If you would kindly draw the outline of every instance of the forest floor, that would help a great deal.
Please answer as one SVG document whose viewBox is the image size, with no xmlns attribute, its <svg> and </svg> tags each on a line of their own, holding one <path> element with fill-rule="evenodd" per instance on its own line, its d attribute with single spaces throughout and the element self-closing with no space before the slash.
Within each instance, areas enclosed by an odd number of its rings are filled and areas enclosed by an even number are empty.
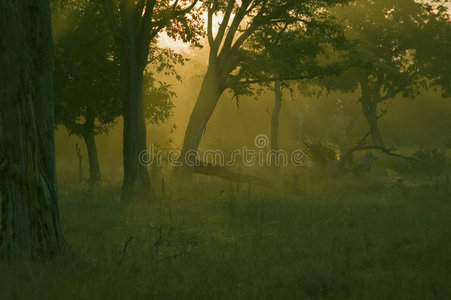
<svg viewBox="0 0 451 300">
<path fill-rule="evenodd" d="M 348 177 L 339 180 L 327 179 L 302 185 L 298 190 L 286 190 L 274 188 L 254 188 L 211 180 L 199 181 L 187 190 L 167 185 L 168 195 L 153 201 L 144 200 L 126 204 L 119 201 L 120 191 L 118 187 L 105 186 L 97 190 L 82 189 L 69 181 L 60 181 L 60 206 L 62 223 L 66 239 L 77 258 L 70 262 L 57 262 L 44 266 L 27 266 L 26 270 L 4 265 L 0 267 L 0 299 L 257 299 L 268 298 L 291 299 L 328 298 L 451 299 L 451 185 L 445 181 L 430 181 L 426 184 L 414 186 L 373 178 L 363 180 Z"/>
</svg>

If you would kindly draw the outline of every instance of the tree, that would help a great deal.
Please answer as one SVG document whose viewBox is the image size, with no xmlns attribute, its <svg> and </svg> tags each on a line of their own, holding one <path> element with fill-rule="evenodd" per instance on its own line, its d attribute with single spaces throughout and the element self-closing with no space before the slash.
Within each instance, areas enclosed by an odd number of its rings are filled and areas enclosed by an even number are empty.
<svg viewBox="0 0 451 300">
<path fill-rule="evenodd" d="M 308 27 L 311 21 L 324 10 L 331 6 L 345 1 L 326 0 L 322 1 L 274 0 L 247 0 L 239 1 L 231 0 L 225 1 L 217 0 L 205 1 L 208 12 L 208 22 L 207 27 L 208 43 L 210 47 L 208 67 L 195 106 L 193 110 L 185 133 L 184 142 L 180 158 L 183 167 L 175 169 L 175 175 L 182 178 L 191 177 L 195 168 L 186 163 L 186 157 L 197 151 L 204 130 L 221 96 L 226 89 L 239 85 L 241 78 L 232 75 L 240 70 L 240 65 L 246 58 L 243 52 L 245 43 L 252 37 L 260 32 L 271 28 L 276 32 L 282 32 L 291 27 Z M 213 23 L 217 14 L 221 14 L 221 19 L 217 33 L 213 33 Z"/>
<path fill-rule="evenodd" d="M 415 97 L 425 85 L 426 74 L 422 64 L 418 59 L 416 48 L 427 41 L 420 38 L 427 18 L 425 6 L 412 0 L 406 1 L 378 1 L 360 0 L 338 13 L 348 18 L 347 37 L 356 42 L 355 47 L 349 54 L 349 68 L 344 75 L 338 78 L 330 79 L 323 83 L 327 88 L 345 91 L 360 91 L 360 101 L 362 108 L 362 112 L 369 125 L 371 138 L 375 146 L 384 147 L 384 142 L 378 124 L 378 120 L 383 114 L 379 114 L 379 109 L 381 104 L 400 95 L 407 97 Z"/>
<path fill-rule="evenodd" d="M 95 186 L 101 182 L 101 174 L 95 140 L 95 136 L 108 132 L 115 123 L 117 118 L 122 115 L 122 109 L 120 95 L 120 74 L 117 53 L 107 27 L 106 21 L 89 1 L 84 2 L 68 3 L 67 7 L 60 8 L 55 12 L 56 18 L 65 18 L 71 20 L 69 28 L 60 28 L 61 32 L 56 42 L 56 64 L 55 80 L 56 102 L 55 112 L 57 124 L 62 124 L 66 128 L 70 135 L 75 135 L 83 138 L 87 147 L 90 170 L 89 182 Z M 166 120 L 169 116 L 173 106 L 171 101 L 172 93 L 169 85 L 154 79 L 150 71 L 146 70 L 144 76 L 144 106 L 146 118 L 152 123 L 156 123 Z M 160 52 L 152 63 L 155 68 L 166 69 L 181 58 L 170 50 L 157 49 L 155 48 L 150 51 Z"/>
<path fill-rule="evenodd" d="M 424 5 L 425 13 L 425 21 L 419 34 L 418 39 L 424 42 L 418 44 L 416 48 L 416 54 L 417 60 L 421 62 L 424 74 L 432 81 L 432 84 L 441 88 L 443 97 L 451 97 L 451 55 L 449 54 L 451 50 L 451 17 L 447 7 L 443 5 L 430 4 Z"/>
<path fill-rule="evenodd" d="M 109 33 L 104 22 L 92 5 L 78 3 L 69 7 L 60 8 L 55 13 L 57 19 L 63 18 L 70 19 L 70 28 L 61 28 L 62 33 L 58 34 L 59 38 L 55 42 L 55 90 L 56 102 L 55 109 L 56 123 L 64 125 L 70 135 L 82 137 L 86 145 L 90 170 L 89 183 L 97 186 L 101 181 L 101 174 L 95 140 L 96 135 L 107 132 L 121 113 L 119 82 L 119 68 L 115 58 Z"/>
<path fill-rule="evenodd" d="M 62 232 L 59 218 L 57 188 L 55 172 L 53 97 L 53 84 L 52 39 L 49 1 L 15 0 L 0 1 L 0 70 L 1 138 L 0 142 L 1 152 L 2 177 L 0 181 L 2 220 L 0 236 L 0 256 L 5 259 L 30 260 L 45 260 L 62 253 L 67 248 Z"/>
<path fill-rule="evenodd" d="M 310 20 L 307 27 L 288 27 L 281 31 L 276 28 L 269 27 L 254 34 L 244 46 L 241 53 L 245 56 L 239 66 L 239 71 L 231 76 L 237 84 L 231 87 L 237 97 L 241 94 L 253 94 L 253 87 L 258 86 L 257 93 L 263 88 L 274 89 L 274 105 L 271 116 L 271 150 L 275 153 L 279 150 L 278 146 L 279 128 L 279 116 L 282 105 L 283 87 L 290 89 L 290 84 L 308 81 L 333 74 L 337 75 L 344 70 L 345 63 L 341 55 L 349 46 L 345 38 L 343 29 L 339 22 L 326 11 L 319 14 Z M 272 155 L 271 165 L 275 167 L 279 164 L 277 155 Z"/>
<path fill-rule="evenodd" d="M 133 198 L 142 195 L 153 198 L 153 193 L 147 167 L 139 163 L 139 154 L 146 149 L 146 131 L 143 98 L 143 75 L 150 57 L 152 60 L 150 49 L 151 44 L 164 29 L 170 37 L 179 38 L 186 42 L 197 43 L 202 27 L 200 15 L 194 10 L 198 0 L 179 0 L 175 1 L 139 0 L 135 1 L 123 0 L 105 0 L 96 2 L 100 2 L 100 8 L 103 14 L 108 20 L 114 39 L 117 48 L 120 65 L 121 96 L 124 122 L 123 140 L 124 170 L 124 180 L 122 190 L 122 199 Z M 186 15 L 192 11 L 189 18 Z"/>
</svg>

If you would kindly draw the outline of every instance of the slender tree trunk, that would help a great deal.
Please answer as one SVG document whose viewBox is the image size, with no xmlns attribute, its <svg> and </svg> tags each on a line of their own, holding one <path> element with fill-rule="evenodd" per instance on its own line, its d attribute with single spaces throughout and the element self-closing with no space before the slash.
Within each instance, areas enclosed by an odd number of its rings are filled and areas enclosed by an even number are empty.
<svg viewBox="0 0 451 300">
<path fill-rule="evenodd" d="M 79 181 L 80 187 L 83 183 L 83 156 L 80 148 L 78 142 L 76 145 L 76 152 L 78 160 L 79 172 Z"/>
<path fill-rule="evenodd" d="M 271 117 L 271 151 L 278 151 L 279 149 L 278 143 L 279 135 L 279 116 L 282 104 L 282 97 L 281 82 L 276 80 L 274 87 L 275 100 L 273 109 Z M 279 165 L 278 156 L 277 154 L 271 156 L 271 165 L 277 170 Z"/>
<path fill-rule="evenodd" d="M 213 113 L 221 95 L 221 83 L 219 82 L 217 73 L 214 67 L 210 65 L 204 78 L 199 95 L 192 113 L 185 133 L 184 142 L 179 161 L 182 165 L 174 170 L 175 174 L 179 179 L 190 180 L 194 172 L 194 166 L 190 162 L 193 158 L 193 153 L 197 152 L 206 125 Z"/>
<path fill-rule="evenodd" d="M 94 128 L 94 123 L 86 123 L 83 138 L 85 142 L 87 148 L 89 165 L 90 169 L 89 183 L 94 186 L 100 185 L 101 181 L 101 173 L 99 164 L 98 155 L 95 139 Z"/>
<path fill-rule="evenodd" d="M 299 145 L 302 145 L 303 139 L 303 130 L 304 118 L 304 114 L 300 113 L 298 113 L 298 139 Z"/>
<path fill-rule="evenodd" d="M 1 140 L 1 151 L 4 156 L 5 166 L 3 176 L 0 181 L 2 219 L 0 237 L 0 256 L 5 259 L 22 260 L 45 260 L 62 253 L 66 246 L 60 226 L 55 168 L 54 138 L 52 37 L 51 30 L 49 1 L 17 0 L 1 0 L 0 5 L 0 62 Z"/>
<path fill-rule="evenodd" d="M 144 67 L 138 62 L 137 51 L 132 40 L 125 46 L 121 47 L 120 51 L 121 69 L 121 88 L 123 108 L 124 127 L 123 136 L 124 179 L 122 190 L 122 199 L 132 199 L 138 197 L 150 198 L 154 196 L 147 167 L 139 162 L 140 153 L 146 150 L 146 129 L 144 112 L 143 107 L 143 75 Z"/>
<path fill-rule="evenodd" d="M 362 104 L 362 112 L 370 127 L 371 132 L 371 136 L 373 143 L 377 146 L 384 146 L 383 140 L 382 137 L 380 130 L 378 126 L 377 105 L 377 102 L 371 100 L 366 98 L 362 98 L 361 102 Z"/>
</svg>

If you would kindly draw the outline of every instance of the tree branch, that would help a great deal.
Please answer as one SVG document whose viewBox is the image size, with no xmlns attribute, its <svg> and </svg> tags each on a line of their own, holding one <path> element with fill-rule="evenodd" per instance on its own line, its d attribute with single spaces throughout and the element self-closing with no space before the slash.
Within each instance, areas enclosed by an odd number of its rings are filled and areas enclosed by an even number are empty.
<svg viewBox="0 0 451 300">
<path fill-rule="evenodd" d="M 97 8 L 106 15 L 109 26 L 114 38 L 116 45 L 119 45 L 120 41 L 125 39 L 119 25 L 116 19 L 115 19 L 113 10 L 114 6 L 112 3 L 105 3 L 110 1 L 104 1 L 99 2 L 95 1 L 92 1 Z"/>
<path fill-rule="evenodd" d="M 216 0 L 213 5 L 212 3 L 212 7 L 209 7 L 208 10 L 207 29 L 207 35 L 210 48 L 214 48 L 215 44 L 215 41 L 213 35 L 212 21 L 214 13 L 214 7 L 217 2 Z"/>
<path fill-rule="evenodd" d="M 200 162 L 199 166 L 195 166 L 194 171 L 196 173 L 205 175 L 218 177 L 224 179 L 237 182 L 245 182 L 243 183 L 253 182 L 268 186 L 267 185 L 271 184 L 268 181 L 262 178 L 233 171 L 225 167 L 221 166 L 214 165 L 204 162 Z"/>
<path fill-rule="evenodd" d="M 249 6 L 250 2 L 249 1 L 246 5 L 244 0 L 241 5 L 241 6 L 233 19 L 232 23 L 229 28 L 220 54 L 220 60 L 225 60 L 228 55 L 231 49 L 231 46 L 235 37 L 236 33 L 238 30 L 239 26 L 243 20 L 246 15 L 246 11 Z"/>
<path fill-rule="evenodd" d="M 238 85 L 244 85 L 257 84 L 270 83 L 278 81 L 286 81 L 299 80 L 312 79 L 320 75 L 318 74 L 310 74 L 312 75 L 307 75 L 289 76 L 285 76 L 266 78 L 243 80 L 238 82 Z"/>
<path fill-rule="evenodd" d="M 229 0 L 229 2 L 225 12 L 224 17 L 220 26 L 217 34 L 214 40 L 215 43 L 214 47 L 216 52 L 215 55 L 217 55 L 217 51 L 224 37 L 225 32 L 228 26 L 232 12 L 234 7 L 235 1 Z"/>
<path fill-rule="evenodd" d="M 417 161 L 417 158 L 413 156 L 406 156 L 391 152 L 399 149 L 391 148 L 387 148 L 383 146 L 372 145 L 370 146 L 362 146 L 353 148 L 351 153 L 364 150 L 379 150 L 383 152 L 388 155 L 393 156 L 407 160 L 413 161 Z"/>
<path fill-rule="evenodd" d="M 177 13 L 177 15 L 183 15 L 191 11 L 195 6 L 198 2 L 198 0 L 194 0 L 193 3 L 184 9 L 179 10 Z M 175 4 L 174 2 L 174 7 L 176 7 L 176 3 L 179 1 L 177 0 Z"/>
<path fill-rule="evenodd" d="M 139 35 L 138 35 L 140 43 L 138 46 L 139 48 L 139 52 L 138 59 L 142 68 L 147 63 L 148 53 L 149 55 L 150 44 L 152 40 L 156 35 L 152 31 L 152 18 L 157 0 L 147 0 L 146 4 L 144 8 L 145 10 L 144 15 L 140 18 Z"/>
</svg>

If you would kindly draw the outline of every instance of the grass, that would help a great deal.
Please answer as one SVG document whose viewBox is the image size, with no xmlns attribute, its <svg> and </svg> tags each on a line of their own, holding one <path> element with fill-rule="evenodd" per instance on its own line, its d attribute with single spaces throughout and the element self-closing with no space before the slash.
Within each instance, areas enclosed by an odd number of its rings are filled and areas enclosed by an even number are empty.
<svg viewBox="0 0 451 300">
<path fill-rule="evenodd" d="M 118 187 L 105 187 L 96 191 L 80 190 L 67 182 L 60 186 L 60 210 L 66 239 L 78 258 L 74 262 L 56 263 L 42 267 L 28 266 L 25 270 L 3 265 L 0 270 L 0 299 L 7 299 L 273 299 L 371 298 L 410 299 L 450 299 L 451 293 L 451 187 L 445 183 L 434 183 L 413 188 L 372 178 L 364 182 L 348 179 L 310 183 L 296 192 L 284 194 L 281 190 L 253 189 L 249 194 L 248 186 L 224 183 L 200 182 L 186 190 L 169 186 L 170 195 L 157 201 L 139 201 L 128 204 L 120 203 Z"/>
</svg>

